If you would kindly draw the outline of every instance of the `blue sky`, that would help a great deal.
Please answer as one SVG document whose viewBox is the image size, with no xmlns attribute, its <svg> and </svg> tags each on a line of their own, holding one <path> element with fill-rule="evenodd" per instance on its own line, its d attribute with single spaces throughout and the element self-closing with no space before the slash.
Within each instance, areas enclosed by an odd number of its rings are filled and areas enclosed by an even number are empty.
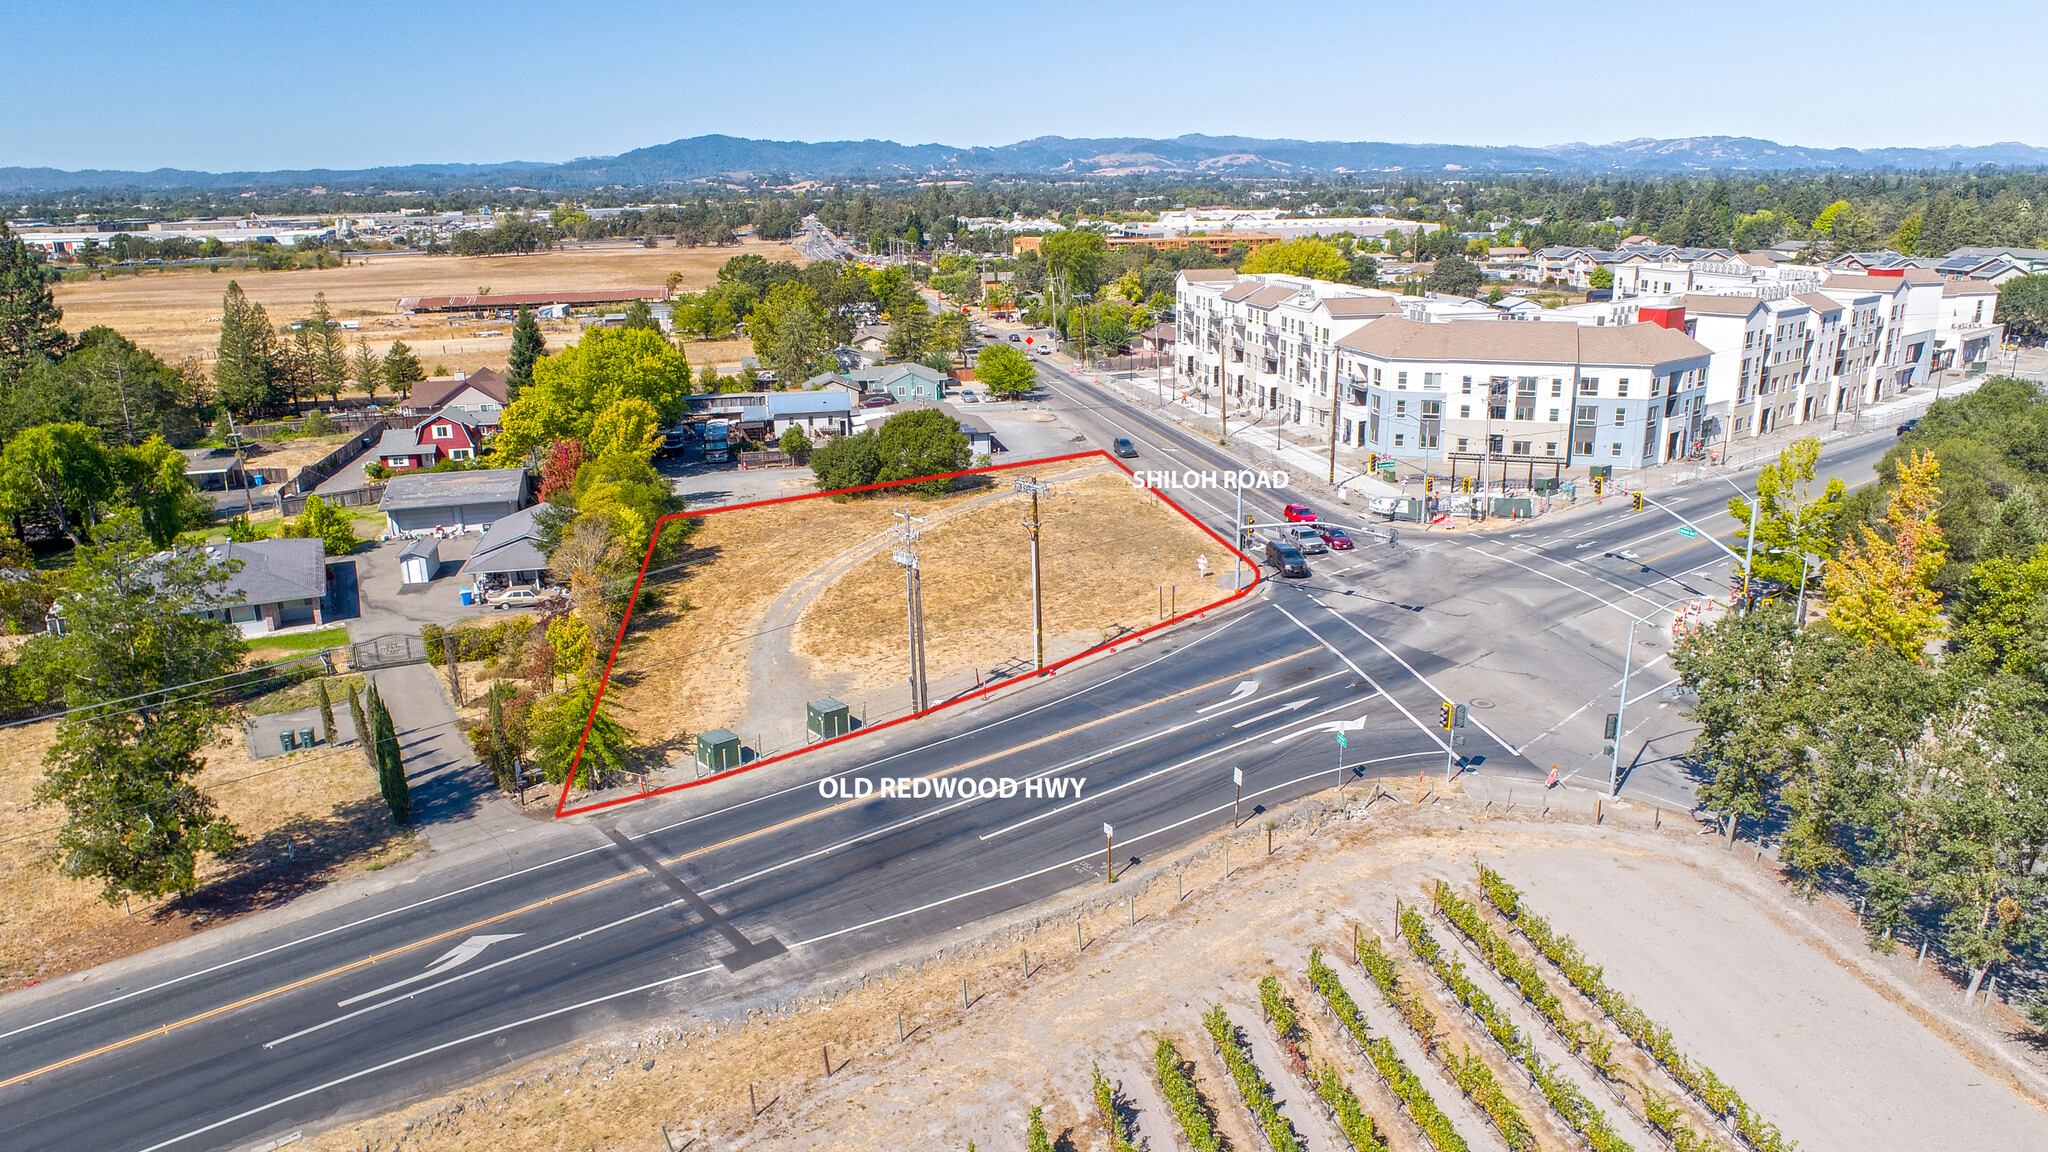
<svg viewBox="0 0 2048 1152">
<path fill-rule="evenodd" d="M 0 19 L 0 166 L 235 169 L 340 168 L 436 161 L 567 160 L 708 133 L 805 140 L 878 137 L 906 142 L 1001 144 L 1035 136 L 1171 136 L 1183 133 L 1484 144 L 1534 144 L 1724 133 L 1823 147 L 2048 142 L 2048 78 L 2040 68 L 1997 64 L 1996 45 L 2039 45 L 2048 31 L 2048 4 L 1872 0 L 1778 5 L 1717 1 L 1498 5 L 1462 2 L 1114 3 L 745 2 L 449 3 L 68 0 L 22 7 Z"/>
</svg>

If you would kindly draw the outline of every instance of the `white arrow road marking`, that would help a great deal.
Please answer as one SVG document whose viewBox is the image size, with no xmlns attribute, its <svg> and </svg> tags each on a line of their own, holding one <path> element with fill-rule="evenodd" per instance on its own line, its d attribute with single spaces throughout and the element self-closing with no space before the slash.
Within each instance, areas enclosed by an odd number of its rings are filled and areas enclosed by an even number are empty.
<svg viewBox="0 0 2048 1152">
<path fill-rule="evenodd" d="M 438 975 L 473 959 L 493 943 L 517 938 L 520 934 L 483 935 L 472 936 L 441 957 L 419 974 L 338 1002 L 338 1007 L 345 1007 Z"/>
<path fill-rule="evenodd" d="M 1258 681 L 1252 680 L 1240 681 L 1233 690 L 1230 696 L 1221 701 L 1195 710 L 1198 715 L 1235 703 L 1255 693 L 1258 688 Z"/>
<path fill-rule="evenodd" d="M 1365 729 L 1368 717 L 1363 715 L 1354 720 L 1348 721 L 1333 721 L 1307 727 L 1286 734 L 1272 741 L 1271 744 L 1280 744 L 1310 733 L 1321 732 L 1341 733 Z"/>
<path fill-rule="evenodd" d="M 1310 697 L 1294 701 L 1232 725 L 1233 729 L 1242 728 L 1261 720 L 1287 712 L 1297 710 L 1313 702 L 1319 697 Z"/>
</svg>

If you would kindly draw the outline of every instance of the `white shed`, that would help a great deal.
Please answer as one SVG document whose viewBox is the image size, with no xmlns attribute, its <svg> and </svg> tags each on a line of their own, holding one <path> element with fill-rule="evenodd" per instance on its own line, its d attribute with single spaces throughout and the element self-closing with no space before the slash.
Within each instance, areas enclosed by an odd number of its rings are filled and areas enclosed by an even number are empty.
<svg viewBox="0 0 2048 1152">
<path fill-rule="evenodd" d="M 408 588 L 424 586 L 431 582 L 440 565 L 438 552 L 440 540 L 434 537 L 422 537 L 408 542 L 398 555 L 402 586 Z"/>
</svg>

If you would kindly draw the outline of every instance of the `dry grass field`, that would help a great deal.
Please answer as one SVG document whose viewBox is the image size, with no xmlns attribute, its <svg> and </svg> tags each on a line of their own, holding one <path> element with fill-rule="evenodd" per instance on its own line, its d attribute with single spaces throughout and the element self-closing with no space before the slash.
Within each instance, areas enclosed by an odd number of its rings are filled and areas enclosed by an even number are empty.
<svg viewBox="0 0 2048 1152">
<path fill-rule="evenodd" d="M 1049 661 L 1095 646 L 1126 630 L 1137 630 L 1162 620 L 1160 589 L 1168 587 L 1164 610 L 1199 608 L 1230 593 L 1213 574 L 1227 568 L 1224 549 L 1156 497 L 1133 488 L 1121 472 L 1100 472 L 1056 487 L 1041 503 L 1041 550 L 1045 627 Z M 1032 654 L 1032 627 L 1025 497 L 1013 496 L 927 526 L 920 552 L 926 632 L 927 676 L 932 679 Z M 865 559 L 818 597 L 796 629 L 795 648 L 813 663 L 813 678 L 850 677 L 852 690 L 877 691 L 903 677 L 903 573 L 885 552 Z M 1210 577 L 1199 577 L 1195 559 L 1207 555 Z"/>
<path fill-rule="evenodd" d="M 502 366 L 509 347 L 509 324 L 504 320 L 456 325 L 435 316 L 399 316 L 395 302 L 407 296 L 537 291 L 566 286 L 594 289 L 662 288 L 671 272 L 682 272 L 685 290 L 698 290 L 714 281 L 717 269 L 736 254 L 751 253 L 773 260 L 799 261 L 794 249 L 782 243 L 751 243 L 728 248 L 568 248 L 526 256 L 475 257 L 372 254 L 341 268 L 271 272 L 182 269 L 58 284 L 54 290 L 68 329 L 75 332 L 94 325 L 109 325 L 175 364 L 188 357 L 210 358 L 218 341 L 221 299 L 231 278 L 279 324 L 306 314 L 316 293 L 324 292 L 336 318 L 361 321 L 360 334 L 377 347 L 404 338 L 430 369 L 440 363 L 453 371 Z M 692 364 L 736 362 L 746 352 L 744 340 L 688 345 Z M 551 348 L 574 341 L 573 325 L 550 324 Z M 481 331 L 503 331 L 503 336 L 479 337 Z"/>
<path fill-rule="evenodd" d="M 799 601 L 823 587 L 822 574 L 833 573 L 882 546 L 901 500 L 861 499 L 838 502 L 822 499 L 708 515 L 675 564 L 687 565 L 685 579 L 666 585 L 660 605 L 636 614 L 615 666 L 607 696 L 642 747 L 666 753 L 700 731 L 723 726 L 748 727 L 749 669 L 754 649 L 763 638 L 788 644 L 789 628 L 763 631 L 770 610 L 794 593 Z M 910 503 L 917 515 L 937 518 L 966 503 L 1006 497 L 983 490 Z M 778 695 L 802 699 L 799 684 L 774 685 Z"/>
<path fill-rule="evenodd" d="M 190 898 L 109 906 L 100 899 L 97 883 L 66 878 L 57 869 L 51 853 L 55 831 L 65 820 L 62 808 L 32 806 L 32 790 L 42 774 L 44 755 L 57 734 L 54 722 L 0 730 L 0 993 L 178 939 L 240 915 L 281 904 L 352 869 L 384 864 L 410 853 L 411 838 L 395 833 L 377 791 L 375 775 L 355 745 L 319 749 L 261 761 L 250 759 L 238 728 L 228 730 L 207 755 L 208 765 L 197 782 L 246 838 L 246 846 L 229 858 L 203 861 L 200 890 Z"/>
</svg>

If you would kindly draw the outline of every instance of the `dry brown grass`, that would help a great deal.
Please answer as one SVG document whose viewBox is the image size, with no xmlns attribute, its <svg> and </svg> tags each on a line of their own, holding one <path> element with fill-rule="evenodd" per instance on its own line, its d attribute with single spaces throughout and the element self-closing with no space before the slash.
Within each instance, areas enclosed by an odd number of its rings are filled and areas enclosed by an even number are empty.
<svg viewBox="0 0 2048 1152">
<path fill-rule="evenodd" d="M 133 913 L 100 900 L 98 883 L 63 877 L 50 854 L 56 828 L 65 820 L 62 808 L 32 807 L 32 790 L 42 774 L 43 757 L 56 735 L 55 722 L 0 730 L 0 992 L 124 956 L 285 901 L 352 869 L 408 855 L 411 838 L 396 834 L 378 796 L 374 774 L 355 747 L 326 748 L 260 761 L 250 758 L 237 729 L 207 752 L 208 765 L 197 781 L 248 840 L 232 857 L 203 862 L 200 888 L 191 898 L 133 902 Z"/>
<path fill-rule="evenodd" d="M 426 364 L 468 371 L 487 366 L 502 368 L 509 348 L 509 321 L 455 325 L 435 316 L 399 317 L 395 301 L 404 296 L 470 294 L 487 287 L 496 292 L 538 291 L 567 286 L 596 289 L 662 288 L 671 271 L 681 271 L 685 289 L 696 290 L 714 281 L 717 269 L 735 254 L 754 253 L 772 260 L 799 261 L 794 249 L 781 243 L 750 243 L 738 247 L 694 249 L 620 247 L 560 250 L 519 257 L 429 257 L 410 255 L 371 255 L 342 268 L 272 272 L 186 269 L 60 284 L 54 289 L 68 328 L 75 332 L 96 324 L 111 326 L 169 361 L 210 357 L 218 341 L 222 294 L 231 278 L 279 324 L 308 313 L 314 295 L 323 291 L 336 318 L 362 320 L 361 334 L 377 346 L 401 337 L 414 347 Z M 689 346 L 692 363 L 738 361 L 744 340 Z M 574 340 L 573 326 L 550 324 L 549 344 L 556 349 Z M 503 337 L 479 338 L 467 334 L 489 329 L 507 331 Z"/>
<path fill-rule="evenodd" d="M 1183 611 L 1210 603 L 1229 593 L 1215 581 L 1223 549 L 1183 517 L 1115 472 L 1059 484 L 1041 503 L 1044 614 L 1049 660 L 1090 648 L 1123 631 L 1139 629 L 1162 620 L 1159 588 L 1178 586 L 1167 602 Z M 928 526 L 920 550 L 926 629 L 926 661 L 929 678 L 1032 654 L 1026 498 L 1014 496 Z M 877 690 L 902 678 L 902 571 L 884 552 L 860 563 L 819 597 L 796 630 L 795 647 L 823 673 L 856 676 L 856 687 Z M 1208 554 L 1212 576 L 1199 579 L 1195 559 Z"/>
</svg>

